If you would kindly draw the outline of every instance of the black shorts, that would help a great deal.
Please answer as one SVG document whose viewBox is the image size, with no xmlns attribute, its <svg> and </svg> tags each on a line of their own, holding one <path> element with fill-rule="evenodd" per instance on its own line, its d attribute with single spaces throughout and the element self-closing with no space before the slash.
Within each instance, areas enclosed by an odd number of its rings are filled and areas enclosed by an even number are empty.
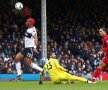
<svg viewBox="0 0 108 90">
<path fill-rule="evenodd" d="M 31 47 L 29 48 L 23 48 L 25 49 L 19 52 L 24 55 L 24 57 L 32 58 L 33 56 L 33 48 Z"/>
</svg>

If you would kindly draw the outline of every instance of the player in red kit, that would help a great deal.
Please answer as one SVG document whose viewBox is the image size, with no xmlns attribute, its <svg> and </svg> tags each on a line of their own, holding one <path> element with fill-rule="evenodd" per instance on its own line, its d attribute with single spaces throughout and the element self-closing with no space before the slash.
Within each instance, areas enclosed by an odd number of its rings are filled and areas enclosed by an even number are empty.
<svg viewBox="0 0 108 90">
<path fill-rule="evenodd" d="M 101 71 L 105 70 L 106 68 L 107 70 L 108 62 L 108 40 L 107 29 L 103 27 L 99 29 L 99 33 L 101 37 L 102 35 L 103 49 L 102 49 L 97 53 L 102 54 L 104 54 L 104 56 L 102 60 L 100 61 L 99 65 L 96 69 L 93 75 L 92 82 L 95 83 L 96 83 L 96 78 L 100 75 Z"/>
</svg>

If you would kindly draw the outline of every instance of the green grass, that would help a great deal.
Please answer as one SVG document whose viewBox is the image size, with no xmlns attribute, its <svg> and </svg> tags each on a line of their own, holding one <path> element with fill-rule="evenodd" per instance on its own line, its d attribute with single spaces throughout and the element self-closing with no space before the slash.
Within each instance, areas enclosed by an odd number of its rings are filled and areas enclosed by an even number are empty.
<svg viewBox="0 0 108 90">
<path fill-rule="evenodd" d="M 108 81 L 101 81 L 96 84 L 90 84 L 78 82 L 76 82 L 73 84 L 61 84 L 55 85 L 51 82 L 43 82 L 43 84 L 41 85 L 38 84 L 38 82 L 34 82 L 30 81 L 31 82 L 0 82 L 0 90 L 108 90 Z"/>
</svg>

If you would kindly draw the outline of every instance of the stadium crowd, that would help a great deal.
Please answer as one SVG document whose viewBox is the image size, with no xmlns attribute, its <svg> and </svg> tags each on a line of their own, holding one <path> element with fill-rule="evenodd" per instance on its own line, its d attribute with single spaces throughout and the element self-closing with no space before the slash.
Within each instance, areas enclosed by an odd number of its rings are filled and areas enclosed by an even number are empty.
<svg viewBox="0 0 108 90">
<path fill-rule="evenodd" d="M 70 71 L 74 72 L 76 74 L 85 72 L 88 73 L 93 72 L 98 65 L 99 62 L 102 58 L 104 56 L 97 53 L 100 49 L 102 46 L 101 38 L 98 33 L 98 29 L 103 26 L 108 27 L 107 23 L 108 23 L 107 18 L 108 20 L 108 12 L 106 12 L 107 6 L 105 6 L 104 2 L 100 0 L 92 1 L 88 0 L 84 0 L 84 2 L 81 2 L 81 0 L 69 0 L 71 1 L 64 0 L 60 1 L 56 0 L 53 1 L 47 0 L 47 30 L 48 34 L 47 36 L 48 42 L 47 40 L 48 46 L 47 44 L 48 54 L 48 58 L 50 54 L 50 52 L 55 51 L 58 59 L 59 60 L 61 65 L 66 68 Z M 24 24 L 27 17 L 26 17 L 21 13 L 23 12 L 18 12 L 14 9 L 12 5 L 8 4 L 10 6 L 6 7 L 8 6 L 4 3 L 0 9 L 0 14 L 1 12 L 0 19 L 0 73 L 16 73 L 15 68 L 14 59 L 17 53 L 22 49 L 23 49 L 23 40 L 22 40 L 24 32 L 26 28 Z M 38 6 L 40 2 L 36 0 L 36 3 L 35 3 L 30 7 L 31 11 L 32 9 L 31 16 L 35 18 L 37 23 L 36 26 L 38 34 L 39 41 L 37 49 L 37 51 L 34 55 L 33 61 L 34 60 L 38 65 L 41 58 L 41 43 L 40 20 L 40 16 L 35 13 L 34 12 L 34 11 L 39 13 L 40 7 Z M 36 73 L 39 71 L 36 71 L 28 67 L 24 64 L 24 60 L 21 61 L 22 65 L 22 69 L 23 73 Z M 25 5 L 28 5 L 27 1 Z M 36 4 L 37 6 L 34 5 Z"/>
</svg>

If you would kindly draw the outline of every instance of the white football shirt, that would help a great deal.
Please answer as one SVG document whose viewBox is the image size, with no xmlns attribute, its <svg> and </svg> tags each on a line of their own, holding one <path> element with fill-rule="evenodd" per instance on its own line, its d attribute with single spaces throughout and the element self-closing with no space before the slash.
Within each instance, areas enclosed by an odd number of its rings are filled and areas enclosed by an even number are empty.
<svg viewBox="0 0 108 90">
<path fill-rule="evenodd" d="M 27 29 L 25 34 L 29 33 L 30 35 L 31 33 L 31 37 L 29 38 L 25 36 L 25 48 L 34 47 L 36 46 L 34 40 L 35 40 L 34 37 L 35 33 L 37 36 L 36 28 L 34 27 L 30 28 Z"/>
</svg>

